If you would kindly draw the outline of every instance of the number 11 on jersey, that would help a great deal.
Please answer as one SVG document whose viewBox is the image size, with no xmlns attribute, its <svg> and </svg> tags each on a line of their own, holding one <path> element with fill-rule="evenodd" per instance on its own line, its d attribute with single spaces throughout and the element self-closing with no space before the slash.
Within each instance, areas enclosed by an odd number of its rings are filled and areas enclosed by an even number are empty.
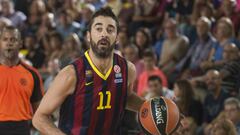
<svg viewBox="0 0 240 135">
<path fill-rule="evenodd" d="M 106 91 L 106 93 L 103 93 L 102 91 L 98 93 L 99 97 L 99 107 L 98 105 L 97 110 L 111 109 L 111 104 L 110 106 L 111 100 L 111 92 L 110 91 Z M 105 94 L 107 95 L 105 97 L 107 98 L 107 102 L 105 106 L 103 105 L 104 95 Z"/>
</svg>

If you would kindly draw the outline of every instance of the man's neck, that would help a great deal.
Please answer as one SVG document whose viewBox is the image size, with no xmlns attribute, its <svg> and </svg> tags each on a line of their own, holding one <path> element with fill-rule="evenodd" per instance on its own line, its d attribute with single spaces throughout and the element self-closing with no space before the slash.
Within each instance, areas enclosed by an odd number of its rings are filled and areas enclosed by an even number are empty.
<svg viewBox="0 0 240 135">
<path fill-rule="evenodd" d="M 146 71 L 149 72 L 153 71 L 155 69 L 155 65 L 154 67 L 150 67 L 146 68 Z"/>
<path fill-rule="evenodd" d="M 220 44 L 223 45 L 230 39 L 228 38 L 224 38 L 220 40 Z"/>
<path fill-rule="evenodd" d="M 177 38 L 178 36 L 178 34 L 174 34 L 173 36 L 167 38 L 170 40 L 173 40 Z"/>
<path fill-rule="evenodd" d="M 217 89 L 214 93 L 213 95 L 216 100 L 220 95 L 221 91 L 221 88 L 220 87 L 218 88 Z"/>
<path fill-rule="evenodd" d="M 19 63 L 20 59 L 18 57 L 14 59 L 6 59 L 0 58 L 0 64 L 5 65 L 11 67 L 17 65 Z"/>
<path fill-rule="evenodd" d="M 199 37 L 199 39 L 202 43 L 203 42 L 207 41 L 208 37 L 208 34 L 205 35 L 201 36 L 203 37 Z"/>
<path fill-rule="evenodd" d="M 92 50 L 89 51 L 89 55 L 91 59 L 91 60 L 95 66 L 96 66 L 98 70 L 100 70 L 101 73 L 106 74 L 111 66 L 112 66 L 113 62 L 113 52 L 112 55 L 110 57 L 104 58 L 100 58 L 95 55 L 92 51 Z"/>
</svg>

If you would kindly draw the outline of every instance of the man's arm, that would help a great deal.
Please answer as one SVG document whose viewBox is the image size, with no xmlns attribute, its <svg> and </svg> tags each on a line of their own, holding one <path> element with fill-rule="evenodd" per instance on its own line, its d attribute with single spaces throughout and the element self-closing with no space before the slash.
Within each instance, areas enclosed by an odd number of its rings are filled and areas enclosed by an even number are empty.
<svg viewBox="0 0 240 135">
<path fill-rule="evenodd" d="M 128 92 L 127 105 L 127 109 L 130 110 L 137 112 L 139 111 L 141 107 L 145 100 L 142 98 L 138 96 L 137 96 L 135 92 L 133 92 L 133 85 L 136 78 L 136 70 L 134 65 L 130 62 L 128 62 Z"/>
<path fill-rule="evenodd" d="M 58 107 L 63 103 L 66 97 L 74 92 L 76 81 L 76 77 L 74 67 L 71 65 L 65 68 L 57 75 L 49 89 L 43 98 L 33 118 L 33 125 L 42 133 L 48 135 L 64 135 L 64 133 L 54 125 L 50 118 L 50 116 L 54 111 Z"/>
</svg>

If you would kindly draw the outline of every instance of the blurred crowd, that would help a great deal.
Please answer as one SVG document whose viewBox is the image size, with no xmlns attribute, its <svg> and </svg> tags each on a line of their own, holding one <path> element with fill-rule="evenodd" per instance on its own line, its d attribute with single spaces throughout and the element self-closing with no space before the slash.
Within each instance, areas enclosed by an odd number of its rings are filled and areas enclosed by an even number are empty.
<svg viewBox="0 0 240 135">
<path fill-rule="evenodd" d="M 101 7 L 110 6 L 119 18 L 120 28 L 118 39 L 115 49 L 116 53 L 124 57 L 135 64 L 137 72 L 137 79 L 134 86 L 137 94 L 148 99 L 159 96 L 163 96 L 171 99 L 175 101 L 185 118 L 181 121 L 182 125 L 173 135 L 240 135 L 240 103 L 239 99 L 240 95 L 240 17 L 240 0 L 0 0 L 0 30 L 5 26 L 11 25 L 16 27 L 22 32 L 23 47 L 19 54 L 22 60 L 38 69 L 41 74 L 44 81 L 45 90 L 47 90 L 58 71 L 83 54 L 89 47 L 86 37 L 87 27 L 92 14 Z M 141 134 L 134 112 L 127 111 L 124 119 L 123 126 L 125 134 L 134 135 Z"/>
</svg>

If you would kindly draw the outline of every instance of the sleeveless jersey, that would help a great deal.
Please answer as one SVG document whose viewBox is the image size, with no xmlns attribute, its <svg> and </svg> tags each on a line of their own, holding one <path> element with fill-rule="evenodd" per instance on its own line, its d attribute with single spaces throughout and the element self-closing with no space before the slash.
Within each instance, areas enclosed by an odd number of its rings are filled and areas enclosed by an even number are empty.
<svg viewBox="0 0 240 135">
<path fill-rule="evenodd" d="M 125 59 L 115 53 L 113 59 L 113 64 L 105 75 L 102 74 L 92 62 L 87 52 L 85 52 L 84 56 L 73 62 L 75 69 L 77 77 L 77 81 L 74 93 L 67 98 L 62 105 L 60 111 L 60 115 L 59 128 L 65 133 L 69 135 L 116 135 L 121 134 L 119 126 L 120 126 L 122 118 L 126 104 L 127 96 L 127 83 L 128 85 L 127 76 L 127 63 Z"/>
</svg>

